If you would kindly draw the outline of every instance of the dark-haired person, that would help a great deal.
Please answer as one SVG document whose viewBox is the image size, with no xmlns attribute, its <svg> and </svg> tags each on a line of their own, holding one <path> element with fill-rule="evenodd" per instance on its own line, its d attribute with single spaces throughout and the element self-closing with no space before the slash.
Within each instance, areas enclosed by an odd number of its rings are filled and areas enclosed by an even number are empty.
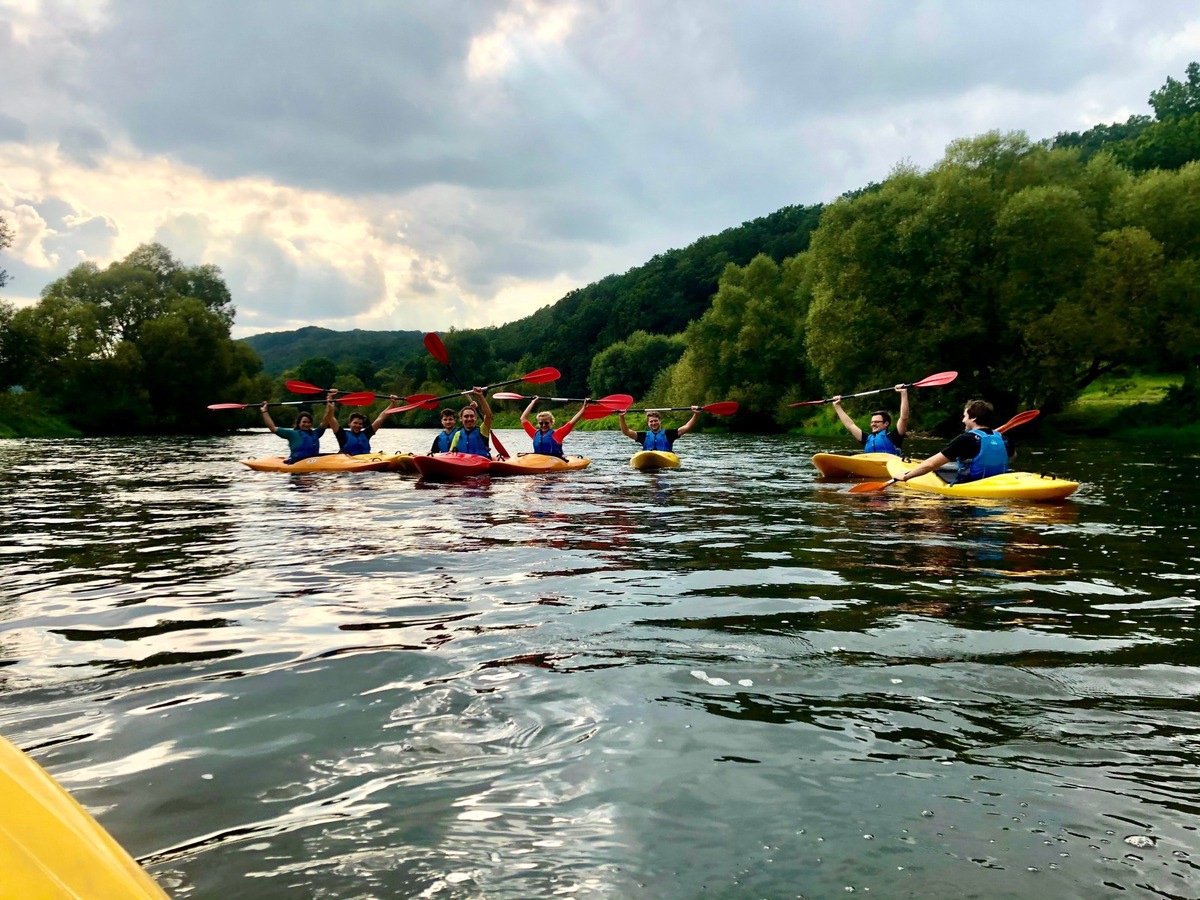
<svg viewBox="0 0 1200 900">
<path fill-rule="evenodd" d="M 554 429 L 555 419 L 551 412 L 543 411 L 536 414 L 537 425 L 536 429 L 529 421 L 529 416 L 541 398 L 535 396 L 521 415 L 520 420 L 522 427 L 532 440 L 534 453 L 564 458 L 563 442 L 583 415 L 587 405 L 586 398 L 580 409 L 569 421 L 559 428 Z"/>
<path fill-rule="evenodd" d="M 963 416 L 964 432 L 956 437 L 940 452 L 923 461 L 896 480 L 906 481 L 953 462 L 957 462 L 958 470 L 951 484 L 963 484 L 1007 472 L 1012 451 L 1006 438 L 992 428 L 993 407 L 989 402 L 982 400 L 971 400 L 965 406 Z"/>
<path fill-rule="evenodd" d="M 618 413 L 620 431 L 641 445 L 643 450 L 673 451 L 673 446 L 676 440 L 690 431 L 698 421 L 700 407 L 693 405 L 691 418 L 677 429 L 661 429 L 661 415 L 655 411 L 646 412 L 647 431 L 634 432 L 625 421 L 626 412 L 623 410 Z"/>
<path fill-rule="evenodd" d="M 331 399 L 327 399 L 325 416 L 321 423 L 322 427 L 331 428 L 338 443 L 340 452 L 348 455 L 371 454 L 370 439 L 379 429 L 384 421 L 390 414 L 389 409 L 397 405 L 399 398 L 395 395 L 390 395 L 390 407 L 384 409 L 372 424 L 368 425 L 366 416 L 358 411 L 350 415 L 346 430 L 339 424 L 336 417 L 335 402 Z"/>
<path fill-rule="evenodd" d="M 442 429 L 435 438 L 430 449 L 429 453 L 442 453 L 449 452 L 453 438 L 457 428 L 457 419 L 455 411 L 449 408 L 444 408 L 440 414 Z"/>
<path fill-rule="evenodd" d="M 491 459 L 491 451 L 489 439 L 492 420 L 492 412 L 481 389 L 476 388 L 472 393 L 478 399 L 460 411 L 460 426 L 451 439 L 450 452 L 469 453 Z M 483 411 L 483 424 L 479 427 L 476 403 Z"/>
<path fill-rule="evenodd" d="M 314 422 L 312 414 L 306 410 L 301 410 L 298 414 L 293 428 L 279 427 L 275 425 L 268 410 L 268 404 L 264 401 L 261 408 L 264 423 L 272 433 L 288 441 L 290 452 L 284 462 L 291 464 L 303 459 L 320 455 L 319 440 L 325 430 L 323 427 L 314 430 Z"/>
<path fill-rule="evenodd" d="M 832 398 L 833 408 L 842 423 L 855 439 L 863 445 L 863 452 L 880 452 L 900 456 L 901 452 L 900 448 L 906 435 L 909 416 L 908 392 L 904 384 L 895 385 L 895 390 L 901 394 L 900 411 L 895 430 L 889 430 L 892 421 L 890 413 L 884 410 L 877 410 L 871 413 L 869 433 L 864 433 L 844 410 L 840 404 L 841 394 Z"/>
</svg>

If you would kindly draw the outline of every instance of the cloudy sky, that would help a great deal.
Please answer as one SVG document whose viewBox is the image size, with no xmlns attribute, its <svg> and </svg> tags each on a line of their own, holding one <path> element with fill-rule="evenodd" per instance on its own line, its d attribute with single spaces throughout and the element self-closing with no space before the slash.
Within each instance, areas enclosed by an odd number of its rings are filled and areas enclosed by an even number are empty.
<svg viewBox="0 0 1200 900">
<path fill-rule="evenodd" d="M 1147 95 L 1200 57 L 1200 5 L 1193 0 L 1036 0 L 406 0 L 328 3 L 299 0 L 0 0 L 0 212 L 17 234 L 0 263 L 12 278 L 2 298 L 20 305 L 83 259 L 106 265 L 144 242 L 161 241 L 185 264 L 212 263 L 222 268 L 238 309 L 236 336 L 301 327 L 440 330 L 511 322 L 601 277 L 787 205 L 823 202 L 885 176 L 898 161 L 929 167 L 952 140 L 993 129 L 1023 130 L 1035 139 L 1150 112 Z"/>
</svg>

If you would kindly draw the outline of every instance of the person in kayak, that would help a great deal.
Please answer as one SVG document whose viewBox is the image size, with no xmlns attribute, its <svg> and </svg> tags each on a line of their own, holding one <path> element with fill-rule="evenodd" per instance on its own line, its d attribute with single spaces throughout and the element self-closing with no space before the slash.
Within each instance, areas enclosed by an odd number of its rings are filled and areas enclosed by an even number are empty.
<svg viewBox="0 0 1200 900">
<path fill-rule="evenodd" d="M 536 417 L 537 421 L 536 429 L 529 421 L 529 416 L 541 398 L 535 396 L 521 415 L 520 421 L 524 430 L 532 440 L 534 453 L 565 458 L 562 443 L 583 415 L 587 405 L 586 398 L 580 409 L 569 421 L 559 428 L 554 428 L 555 420 L 553 414 L 547 411 L 539 412 Z"/>
<path fill-rule="evenodd" d="M 698 420 L 701 407 L 693 405 L 691 418 L 677 429 L 662 429 L 660 413 L 648 410 L 646 417 L 648 430 L 635 432 L 627 424 L 625 419 L 626 411 L 622 410 L 618 412 L 620 430 L 628 437 L 639 443 L 644 450 L 672 451 L 674 443 L 677 439 L 692 430 Z"/>
<path fill-rule="evenodd" d="M 841 405 L 841 394 L 832 399 L 833 408 L 844 426 L 863 447 L 863 452 L 881 452 L 901 456 L 900 448 L 906 435 L 909 416 L 908 391 L 904 384 L 895 385 L 895 390 L 901 394 L 899 417 L 894 430 L 889 430 L 892 421 L 890 413 L 884 410 L 877 410 L 871 413 L 869 433 L 864 433 L 844 410 Z"/>
<path fill-rule="evenodd" d="M 358 412 L 351 414 L 345 430 L 338 422 L 336 416 L 335 401 L 327 398 L 325 415 L 321 424 L 323 428 L 331 428 L 339 446 L 340 452 L 350 455 L 371 453 L 370 439 L 379 429 L 389 414 L 389 409 L 399 404 L 399 398 L 395 395 L 390 395 L 390 407 L 383 410 L 372 424 L 367 424 L 366 416 Z"/>
<path fill-rule="evenodd" d="M 461 426 L 453 435 L 450 446 L 450 452 L 470 453 L 491 459 L 489 440 L 492 418 L 492 412 L 481 389 L 477 388 L 472 392 L 478 399 L 469 406 L 463 408 L 460 413 Z M 478 427 L 477 404 L 483 411 L 483 425 Z"/>
<path fill-rule="evenodd" d="M 264 401 L 261 408 L 264 423 L 272 433 L 288 441 L 290 452 L 284 463 L 291 464 L 303 459 L 320 455 L 319 440 L 325 429 L 324 427 L 314 430 L 313 414 L 303 409 L 298 414 L 293 428 L 279 427 L 274 423 L 268 409 L 268 404 Z M 332 397 L 333 391 L 328 396 Z"/>
<path fill-rule="evenodd" d="M 965 406 L 963 416 L 964 432 L 956 437 L 940 452 L 923 461 L 896 480 L 907 481 L 956 461 L 958 470 L 949 484 L 962 484 L 1007 472 L 1013 452 L 1006 437 L 989 426 L 993 416 L 993 405 L 983 400 L 971 400 Z"/>
<path fill-rule="evenodd" d="M 442 431 L 435 437 L 429 453 L 440 453 L 449 452 L 452 440 L 457 430 L 457 419 L 455 411 L 449 408 L 444 408 L 441 412 L 441 419 Z"/>
</svg>

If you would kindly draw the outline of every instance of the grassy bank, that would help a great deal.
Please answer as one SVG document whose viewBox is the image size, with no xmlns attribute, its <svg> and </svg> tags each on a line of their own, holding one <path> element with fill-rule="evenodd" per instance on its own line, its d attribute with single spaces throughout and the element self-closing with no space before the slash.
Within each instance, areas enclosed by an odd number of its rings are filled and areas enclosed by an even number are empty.
<svg viewBox="0 0 1200 900">
<path fill-rule="evenodd" d="M 44 411 L 41 399 L 33 391 L 19 394 L 4 393 L 0 395 L 0 439 L 10 438 L 64 438 L 81 436 L 81 432 L 74 428 L 65 421 Z"/>
</svg>

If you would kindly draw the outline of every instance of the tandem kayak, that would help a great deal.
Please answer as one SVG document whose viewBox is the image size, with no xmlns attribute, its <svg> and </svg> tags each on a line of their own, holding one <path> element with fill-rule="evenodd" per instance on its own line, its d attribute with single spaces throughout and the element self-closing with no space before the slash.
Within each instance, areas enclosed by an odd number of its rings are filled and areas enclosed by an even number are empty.
<svg viewBox="0 0 1200 900">
<path fill-rule="evenodd" d="M 953 497 L 976 499 L 1019 499 L 1035 501 L 1051 501 L 1064 499 L 1078 489 L 1079 483 L 1027 472 L 1010 472 L 958 485 L 951 485 L 945 482 L 935 473 L 931 472 L 908 481 L 898 482 L 893 486 L 921 492 Z M 902 475 L 916 466 L 916 462 L 906 461 L 893 457 L 888 463 L 888 472 L 891 478 Z"/>
<path fill-rule="evenodd" d="M 562 458 L 544 454 L 528 453 L 511 459 L 491 462 L 489 474 L 493 476 L 504 476 L 527 475 L 555 473 L 582 470 L 591 464 L 590 459 L 580 457 Z"/>
<path fill-rule="evenodd" d="M 812 462 L 822 476 L 832 478 L 862 477 L 876 479 L 889 477 L 887 461 L 900 458 L 893 454 L 874 452 L 870 453 L 846 454 L 820 453 L 812 456 Z"/>
<path fill-rule="evenodd" d="M 630 464 L 634 469 L 643 470 L 651 470 L 663 468 L 680 468 L 680 459 L 674 452 L 651 450 L 644 450 L 636 453 L 631 457 Z"/>
<path fill-rule="evenodd" d="M 167 896 L 123 848 L 43 768 L 8 741 L 0 737 L 0 896 L 18 898 L 153 898 L 164 900 Z"/>
<path fill-rule="evenodd" d="M 437 480 L 453 480 L 488 474 L 493 462 L 488 458 L 473 454 L 452 452 L 415 456 L 414 463 L 419 474 L 426 479 Z"/>
<path fill-rule="evenodd" d="M 256 471 L 299 473 L 314 472 L 360 472 L 386 469 L 389 465 L 384 454 L 368 454 L 358 457 L 341 454 L 325 454 L 299 460 L 290 464 L 285 461 L 286 457 L 269 457 L 246 460 L 241 460 L 242 464 Z"/>
</svg>

